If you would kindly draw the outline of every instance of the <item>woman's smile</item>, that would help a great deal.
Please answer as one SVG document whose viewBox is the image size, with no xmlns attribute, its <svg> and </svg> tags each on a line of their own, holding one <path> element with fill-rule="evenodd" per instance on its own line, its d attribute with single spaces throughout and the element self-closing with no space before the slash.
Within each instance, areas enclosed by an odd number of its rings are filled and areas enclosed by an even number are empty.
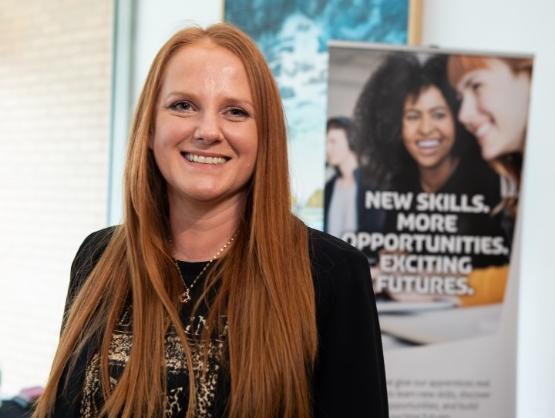
<svg viewBox="0 0 555 418">
<path fill-rule="evenodd" d="M 487 160 L 495 159 L 502 155 L 514 152 L 521 152 L 523 147 L 527 120 L 530 84 L 530 77 L 526 71 L 514 72 L 508 64 L 500 59 L 491 58 L 486 61 L 486 67 L 475 69 L 464 74 L 457 84 L 457 89 L 462 99 L 458 117 L 468 130 L 475 135 L 480 145 L 483 157 Z"/>
<path fill-rule="evenodd" d="M 192 152 L 182 151 L 181 154 L 188 162 L 204 165 L 221 165 L 225 163 L 229 160 L 229 157 L 222 156 L 218 155 L 207 155 L 202 153 L 196 152 Z"/>
<path fill-rule="evenodd" d="M 432 139 L 424 139 L 418 140 L 416 141 L 416 145 L 418 148 L 424 152 L 435 152 L 440 145 L 441 145 L 442 139 L 434 138 Z"/>
<path fill-rule="evenodd" d="M 402 137 L 406 149 L 420 168 L 429 168 L 436 167 L 442 164 L 449 164 L 451 160 L 451 151 L 455 142 L 454 120 L 447 103 L 439 89 L 434 86 L 430 86 L 420 91 L 417 97 L 408 97 L 405 101 L 403 118 Z"/>
<path fill-rule="evenodd" d="M 192 202 L 212 202 L 217 203 L 230 198 L 244 196 L 247 185 L 254 171 L 258 147 L 258 138 L 253 101 L 245 69 L 239 58 L 227 50 L 208 42 L 201 42 L 180 48 L 169 61 L 160 93 L 154 136 L 151 147 L 158 167 L 168 186 L 168 194 Z"/>
</svg>

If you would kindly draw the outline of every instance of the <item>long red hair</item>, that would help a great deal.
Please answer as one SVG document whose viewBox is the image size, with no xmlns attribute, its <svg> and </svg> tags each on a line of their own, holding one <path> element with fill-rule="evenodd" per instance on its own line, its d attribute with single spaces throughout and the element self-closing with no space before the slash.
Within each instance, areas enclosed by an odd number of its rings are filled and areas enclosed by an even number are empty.
<svg viewBox="0 0 555 418">
<path fill-rule="evenodd" d="M 285 121 L 278 90 L 262 54 L 244 33 L 229 24 L 217 24 L 206 29 L 188 28 L 176 33 L 161 49 L 154 60 L 138 102 L 130 133 L 124 185 L 124 223 L 116 229 L 110 242 L 71 306 L 44 394 L 39 401 L 34 416 L 44 418 L 52 412 L 64 369 L 71 367 L 79 353 L 100 333 L 101 378 L 105 402 L 101 414 L 111 417 L 162 416 L 166 391 L 164 355 L 164 338 L 170 327 L 176 329 L 186 356 L 189 373 L 189 401 L 187 417 L 194 417 L 196 396 L 191 354 L 179 316 L 178 296 L 184 288 L 175 267 L 168 242 L 170 233 L 165 182 L 158 169 L 148 144 L 154 130 L 155 108 L 166 65 L 175 52 L 185 46 L 206 39 L 238 56 L 245 68 L 255 106 L 259 144 L 255 171 L 249 185 L 247 207 L 236 241 L 209 278 L 208 287 L 219 281 L 217 297 L 212 301 L 204 336 L 219 328 L 218 317 L 227 316 L 227 368 L 232 382 L 227 414 L 232 418 L 276 417 L 307 418 L 311 416 L 310 394 L 311 376 L 317 349 L 314 291 L 310 268 L 306 227 L 291 213 Z M 114 388 L 109 389 L 108 354 L 114 328 L 122 312 L 128 294 L 132 301 L 132 346 L 128 363 Z"/>
</svg>

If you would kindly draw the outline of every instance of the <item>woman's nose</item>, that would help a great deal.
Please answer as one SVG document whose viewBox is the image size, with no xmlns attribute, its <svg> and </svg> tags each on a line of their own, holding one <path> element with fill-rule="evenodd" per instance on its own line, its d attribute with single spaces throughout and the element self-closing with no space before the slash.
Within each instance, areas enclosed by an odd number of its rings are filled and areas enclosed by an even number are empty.
<svg viewBox="0 0 555 418">
<path fill-rule="evenodd" d="M 475 123 L 477 113 L 476 100 L 471 94 L 467 94 L 463 96 L 460 108 L 458 114 L 458 118 L 460 122 L 464 125 L 472 132 Z"/>
<path fill-rule="evenodd" d="M 194 135 L 195 140 L 206 144 L 210 144 L 221 140 L 222 136 L 221 128 L 219 122 L 218 114 L 214 112 L 203 111 L 198 119 L 198 123 L 195 130 Z"/>
<path fill-rule="evenodd" d="M 433 129 L 433 124 L 429 116 L 423 116 L 421 119 L 418 127 L 421 134 L 426 134 L 430 133 Z"/>
</svg>

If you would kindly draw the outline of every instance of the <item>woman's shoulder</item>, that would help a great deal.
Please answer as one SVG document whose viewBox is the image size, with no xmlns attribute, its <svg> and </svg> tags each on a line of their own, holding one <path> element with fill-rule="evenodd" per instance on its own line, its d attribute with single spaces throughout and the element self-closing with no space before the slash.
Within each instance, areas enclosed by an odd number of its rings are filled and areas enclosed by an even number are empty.
<svg viewBox="0 0 555 418">
<path fill-rule="evenodd" d="M 86 237 L 81 245 L 80 249 L 87 250 L 94 250 L 95 247 L 105 247 L 110 240 L 117 228 L 121 227 L 121 225 L 112 225 L 93 232 Z"/>
<path fill-rule="evenodd" d="M 310 256 L 316 304 L 317 324 L 321 336 L 328 332 L 334 335 L 344 332 L 347 328 L 351 329 L 351 321 L 355 318 L 363 318 L 376 315 L 372 287 L 372 283 L 368 261 L 364 254 L 349 244 L 335 237 L 309 228 Z"/>
<path fill-rule="evenodd" d="M 499 176 L 490 165 L 479 156 L 463 156 L 460 162 L 450 178 L 447 188 L 451 189 L 455 192 L 464 192 L 477 194 L 494 195 L 499 195 L 500 191 L 500 181 Z"/>
<path fill-rule="evenodd" d="M 115 226 L 110 226 L 90 233 L 84 240 L 77 251 L 76 260 L 98 259 L 102 254 L 110 241 L 115 231 L 119 227 Z"/>
<path fill-rule="evenodd" d="M 71 286 L 76 287 L 88 276 L 104 252 L 118 226 L 110 226 L 96 231 L 89 234 L 84 240 L 77 251 L 71 267 Z"/>
<path fill-rule="evenodd" d="M 334 269 L 343 266 L 347 263 L 358 262 L 367 262 L 366 258 L 362 252 L 346 242 L 336 237 L 316 229 L 308 228 L 309 244 L 309 251 L 311 262 L 313 267 L 318 267 L 326 269 Z"/>
<path fill-rule="evenodd" d="M 346 242 L 326 233 L 309 228 L 309 253 L 317 303 L 321 308 L 338 299 L 343 295 L 350 295 L 354 292 L 366 287 L 371 283 L 370 270 L 367 258 L 362 252 Z"/>
</svg>

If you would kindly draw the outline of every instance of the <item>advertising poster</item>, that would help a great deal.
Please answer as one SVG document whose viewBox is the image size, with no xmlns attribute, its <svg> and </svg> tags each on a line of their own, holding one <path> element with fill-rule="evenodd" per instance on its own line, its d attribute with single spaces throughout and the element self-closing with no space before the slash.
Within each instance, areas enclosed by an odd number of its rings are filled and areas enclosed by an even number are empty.
<svg viewBox="0 0 555 418">
<path fill-rule="evenodd" d="M 382 331 L 392 418 L 515 417 L 516 323 L 518 276 L 518 206 L 526 133 L 533 61 L 531 57 L 380 46 L 360 43 L 332 42 L 329 47 L 329 74 L 326 134 L 326 180 L 324 200 L 324 227 L 326 231 L 352 244 L 367 255 L 372 273 Z"/>
<path fill-rule="evenodd" d="M 294 212 L 311 226 L 322 230 L 325 143 L 321 140 L 325 129 L 328 52 L 326 43 L 331 39 L 382 42 L 396 44 L 406 44 L 409 7 L 409 0 L 264 0 L 234 0 L 225 2 L 225 20 L 238 26 L 251 36 L 265 55 L 279 87 L 287 118 L 291 174 L 294 197 Z"/>
</svg>

